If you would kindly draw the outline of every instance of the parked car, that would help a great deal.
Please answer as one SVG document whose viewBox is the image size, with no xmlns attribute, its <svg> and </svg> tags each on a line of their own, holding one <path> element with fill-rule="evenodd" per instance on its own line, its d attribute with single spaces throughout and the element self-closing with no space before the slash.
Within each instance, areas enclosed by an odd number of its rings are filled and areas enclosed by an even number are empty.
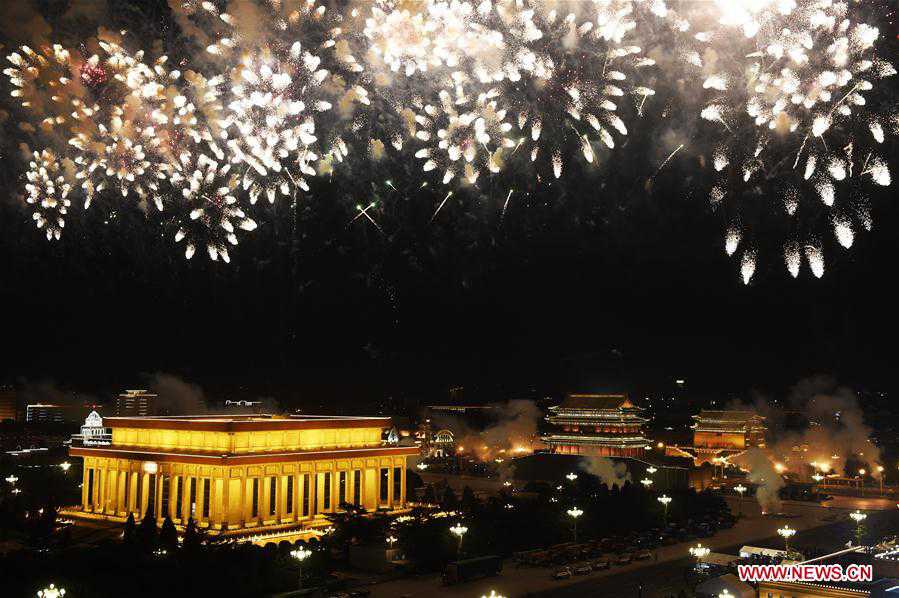
<svg viewBox="0 0 899 598">
<path fill-rule="evenodd" d="M 586 575 L 592 572 L 593 569 L 589 563 L 585 563 L 578 566 L 574 569 L 574 573 L 578 575 Z"/>
<path fill-rule="evenodd" d="M 608 560 L 603 559 L 599 559 L 592 563 L 592 567 L 594 571 L 610 569 L 610 564 Z"/>
<path fill-rule="evenodd" d="M 564 567 L 557 570 L 553 573 L 552 578 L 555 580 L 560 580 L 570 578 L 572 575 L 571 569 L 568 567 Z"/>
<path fill-rule="evenodd" d="M 638 551 L 635 555 L 635 559 L 640 560 L 647 560 L 652 558 L 652 552 L 646 549 Z"/>
</svg>

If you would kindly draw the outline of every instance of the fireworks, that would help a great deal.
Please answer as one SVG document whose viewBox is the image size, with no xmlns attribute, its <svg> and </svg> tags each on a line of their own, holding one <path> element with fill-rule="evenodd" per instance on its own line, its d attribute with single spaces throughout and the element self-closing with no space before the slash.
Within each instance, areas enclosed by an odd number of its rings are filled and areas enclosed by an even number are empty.
<svg viewBox="0 0 899 598">
<path fill-rule="evenodd" d="M 848 250 L 872 223 L 868 191 L 892 184 L 889 160 L 879 151 L 899 128 L 899 121 L 869 100 L 879 81 L 897 72 L 876 53 L 879 29 L 858 20 L 848 4 L 832 0 L 718 0 L 669 8 L 663 0 L 421 0 L 376 0 L 329 11 L 319 0 L 247 0 L 229 3 L 193 0 L 174 10 L 202 52 L 184 56 L 172 68 L 166 55 L 142 50 L 126 34 L 103 31 L 74 50 L 58 45 L 23 46 L 7 55 L 12 101 L 28 114 L 18 126 L 40 153 L 32 152 L 23 196 L 48 238 L 59 238 L 69 206 L 76 196 L 87 209 L 95 199 L 152 201 L 166 222 L 175 222 L 188 257 L 204 246 L 211 258 L 227 261 L 238 231 L 256 228 L 241 206 L 311 192 L 312 181 L 358 172 L 349 159 L 417 161 L 419 176 L 450 186 L 434 217 L 454 194 L 485 192 L 503 169 L 527 178 L 503 187 L 495 204 L 503 221 L 514 187 L 552 182 L 570 170 L 574 159 L 592 165 L 606 158 L 653 107 L 655 88 L 679 90 L 714 138 L 708 148 L 711 204 L 725 221 L 724 251 L 736 261 L 743 282 L 750 283 L 762 258 L 761 234 L 770 219 L 786 219 L 785 237 L 777 240 L 789 275 L 798 276 L 805 262 L 816 278 L 824 274 L 824 254 L 834 244 Z M 667 69 L 655 69 L 655 59 L 670 53 L 691 75 L 666 84 Z M 685 139 L 660 165 L 650 180 L 692 140 Z"/>
<path fill-rule="evenodd" d="M 721 179 L 709 196 L 714 204 L 728 203 L 728 211 L 743 211 L 747 192 L 780 196 L 787 216 L 797 221 L 797 242 L 809 245 L 816 232 L 805 228 L 823 220 L 816 215 L 823 210 L 839 246 L 851 248 L 858 228 L 870 229 L 870 218 L 863 201 L 865 183 L 890 184 L 888 165 L 871 147 L 884 141 L 884 128 L 878 116 L 867 113 L 865 92 L 872 90 L 877 80 L 896 74 L 893 68 L 872 53 L 879 30 L 864 23 L 854 23 L 847 14 L 847 5 L 829 0 L 728 2 L 718 2 L 721 27 L 741 29 L 748 40 L 707 67 L 702 87 L 713 95 L 701 112 L 701 117 L 720 126 L 726 140 L 714 151 L 713 164 Z M 785 244 L 784 257 L 789 273 L 796 277 L 801 261 L 795 242 Z M 813 251 L 805 251 L 813 274 L 823 274 L 823 253 L 816 242 Z M 726 34 L 719 32 L 696 34 L 696 38 L 713 43 L 716 51 L 726 50 L 714 40 Z M 734 253 L 733 230 L 728 229 L 728 254 Z M 799 200 L 817 196 L 818 203 Z M 755 251 L 750 244 L 745 251 Z"/>
<path fill-rule="evenodd" d="M 204 246 L 210 259 L 214 261 L 221 257 L 223 261 L 230 262 L 227 245 L 238 245 L 237 230 L 252 231 L 258 226 L 242 209 L 234 193 L 238 186 L 238 178 L 231 170 L 231 165 L 220 163 L 203 153 L 192 155 L 185 154 L 184 161 L 171 176 L 171 184 L 180 191 L 183 201 L 178 200 L 177 232 L 174 237 L 176 243 L 185 242 L 185 258 L 191 259 L 199 246 Z"/>
<path fill-rule="evenodd" d="M 70 185 L 66 183 L 57 156 L 47 149 L 39 153 L 35 151 L 26 174 L 27 182 L 24 187 L 27 193 L 26 202 L 33 208 L 32 217 L 38 229 L 45 229 L 47 240 L 58 240 L 65 225 L 65 217 L 71 204 L 69 199 Z"/>
<path fill-rule="evenodd" d="M 266 50 L 245 57 L 235 72 L 232 93 L 235 99 L 228 105 L 228 118 L 238 133 L 227 143 L 233 154 L 232 162 L 244 164 L 243 189 L 249 190 L 250 202 L 254 204 L 263 191 L 271 204 L 278 192 L 288 196 L 292 181 L 296 187 L 309 191 L 305 176 L 312 176 L 316 171 L 309 165 L 318 158 L 310 146 L 317 141 L 312 113 L 330 110 L 331 104 L 321 100 L 313 102 L 309 112 L 304 100 L 309 86 L 320 85 L 328 74 L 326 70 L 318 69 L 320 60 L 308 52 L 304 53 L 298 41 L 291 49 L 292 62 L 286 63 L 277 60 Z M 296 175 L 292 174 L 288 162 L 295 164 Z M 303 80 L 296 81 L 298 71 L 304 74 Z"/>
<path fill-rule="evenodd" d="M 505 121 L 506 111 L 500 108 L 491 94 L 482 94 L 475 98 L 468 97 L 462 87 L 458 86 L 453 93 L 443 89 L 439 94 L 439 105 L 426 104 L 415 117 L 415 121 L 421 128 L 415 132 L 415 137 L 426 144 L 425 148 L 418 150 L 414 156 L 424 160 L 423 172 L 437 170 L 442 173 L 442 183 L 447 184 L 459 174 L 468 184 L 474 184 L 484 168 L 494 173 L 499 171 L 499 155 L 502 149 L 513 147 L 515 143 L 505 136 L 513 126 Z"/>
<path fill-rule="evenodd" d="M 627 127 L 617 111 L 627 92 L 628 74 L 653 65 L 654 61 L 641 55 L 641 47 L 626 42 L 635 25 L 632 3 L 607 0 L 596 1 L 586 9 L 587 15 L 579 19 L 575 13 L 563 15 L 554 10 L 545 11 L 541 4 L 507 0 L 495 3 L 485 2 L 479 6 L 480 17 L 493 32 L 496 51 L 482 54 L 473 71 L 482 84 L 495 85 L 492 92 L 500 95 L 512 114 L 521 134 L 516 147 L 533 162 L 546 165 L 538 168 L 538 175 L 551 172 L 555 179 L 562 175 L 567 146 L 578 147 L 588 164 L 595 160 L 594 139 L 611 149 L 615 146 L 615 135 L 627 135 Z M 634 86 L 629 90 L 637 99 L 640 106 L 655 91 L 645 86 Z"/>
</svg>

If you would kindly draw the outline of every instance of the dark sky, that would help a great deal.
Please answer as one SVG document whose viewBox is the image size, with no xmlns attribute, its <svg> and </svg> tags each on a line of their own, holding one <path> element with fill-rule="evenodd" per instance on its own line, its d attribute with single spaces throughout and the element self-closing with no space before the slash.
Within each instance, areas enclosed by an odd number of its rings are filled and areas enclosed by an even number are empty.
<svg viewBox="0 0 899 598">
<path fill-rule="evenodd" d="M 355 166 L 342 180 L 317 180 L 297 211 L 296 228 L 288 206 L 257 208 L 261 228 L 235 248 L 233 264 L 210 263 L 201 253 L 186 263 L 167 229 L 154 228 L 138 208 L 100 200 L 84 218 L 73 218 L 60 242 L 47 243 L 15 200 L 16 178 L 22 167 L 7 144 L 0 168 L 0 305 L 3 315 L 0 381 L 51 379 L 62 385 L 89 389 L 131 387 L 147 372 L 172 372 L 216 390 L 241 385 L 261 394 L 275 391 L 364 402 L 388 393 L 437 397 L 453 384 L 482 389 L 486 395 L 618 385 L 635 385 L 682 376 L 709 392 L 742 392 L 752 387 L 781 389 L 807 375 L 824 371 L 857 386 L 894 389 L 897 325 L 894 284 L 899 246 L 899 208 L 888 190 L 872 198 L 875 226 L 848 251 L 835 247 L 828 223 L 817 222 L 828 262 L 824 279 L 814 279 L 805 266 L 798 281 L 787 276 L 779 251 L 785 219 L 770 208 L 777 200 L 762 194 L 752 215 L 760 251 L 759 269 L 748 287 L 739 279 L 738 263 L 722 252 L 723 217 L 708 208 L 709 169 L 698 160 L 710 148 L 699 135 L 649 185 L 647 181 L 670 150 L 658 141 L 668 132 L 692 130 L 680 107 L 660 94 L 659 107 L 591 174 L 572 169 L 560 183 L 538 186 L 528 179 L 482 180 L 479 193 L 460 193 L 430 222 L 443 191 L 420 191 L 407 161 Z M 364 219 L 352 221 L 356 204 L 372 197 L 380 202 L 372 214 L 384 230 L 380 233 Z M 508 188 L 516 188 L 504 218 L 499 216 Z M 895 104 L 895 85 L 879 100 Z M 886 148 L 896 165 L 896 141 Z"/>
</svg>

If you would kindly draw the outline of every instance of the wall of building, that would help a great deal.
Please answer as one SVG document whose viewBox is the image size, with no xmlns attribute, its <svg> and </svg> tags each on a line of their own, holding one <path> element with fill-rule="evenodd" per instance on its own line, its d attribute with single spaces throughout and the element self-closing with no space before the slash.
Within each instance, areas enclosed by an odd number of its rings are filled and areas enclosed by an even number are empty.
<svg viewBox="0 0 899 598">
<path fill-rule="evenodd" d="M 170 450 L 174 449 L 239 454 L 266 451 L 286 451 L 370 447 L 380 445 L 381 427 L 316 429 L 272 431 L 268 430 L 232 432 L 160 429 L 128 427 L 113 427 L 113 445 Z"/>
<path fill-rule="evenodd" d="M 355 503 L 354 489 L 357 479 L 359 486 L 359 503 L 371 512 L 379 508 L 396 508 L 406 505 L 406 456 L 390 456 L 313 461 L 269 463 L 226 467 L 185 463 L 150 463 L 118 458 L 85 456 L 82 491 L 82 511 L 110 518 L 126 518 L 130 512 L 139 520 L 152 505 L 158 521 L 170 516 L 175 523 L 183 526 L 191 515 L 202 526 L 214 530 L 231 530 L 301 522 L 311 523 L 325 513 L 336 512 L 341 502 Z M 341 487 L 341 472 L 346 483 Z M 253 500 L 255 487 L 257 499 Z"/>
<path fill-rule="evenodd" d="M 696 431 L 694 434 L 694 446 L 704 448 L 725 448 L 743 450 L 746 446 L 746 440 L 744 432 L 716 432 Z"/>
</svg>

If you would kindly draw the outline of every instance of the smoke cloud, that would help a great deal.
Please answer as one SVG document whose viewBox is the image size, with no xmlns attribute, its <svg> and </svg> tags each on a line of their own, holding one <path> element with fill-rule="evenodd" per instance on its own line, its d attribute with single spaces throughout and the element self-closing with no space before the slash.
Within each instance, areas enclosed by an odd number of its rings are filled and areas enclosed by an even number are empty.
<svg viewBox="0 0 899 598">
<path fill-rule="evenodd" d="M 205 394 L 200 386 L 190 383 L 175 375 L 158 372 L 152 375 L 149 385 L 153 392 L 158 395 L 158 404 L 161 412 L 173 415 L 188 415 L 203 414 L 207 412 L 207 404 Z"/>
<path fill-rule="evenodd" d="M 596 477 L 609 488 L 615 485 L 622 487 L 624 483 L 631 480 L 630 475 L 625 464 L 620 462 L 616 462 L 611 459 L 603 457 L 586 457 L 581 460 L 579 467 L 584 471 Z"/>
</svg>

